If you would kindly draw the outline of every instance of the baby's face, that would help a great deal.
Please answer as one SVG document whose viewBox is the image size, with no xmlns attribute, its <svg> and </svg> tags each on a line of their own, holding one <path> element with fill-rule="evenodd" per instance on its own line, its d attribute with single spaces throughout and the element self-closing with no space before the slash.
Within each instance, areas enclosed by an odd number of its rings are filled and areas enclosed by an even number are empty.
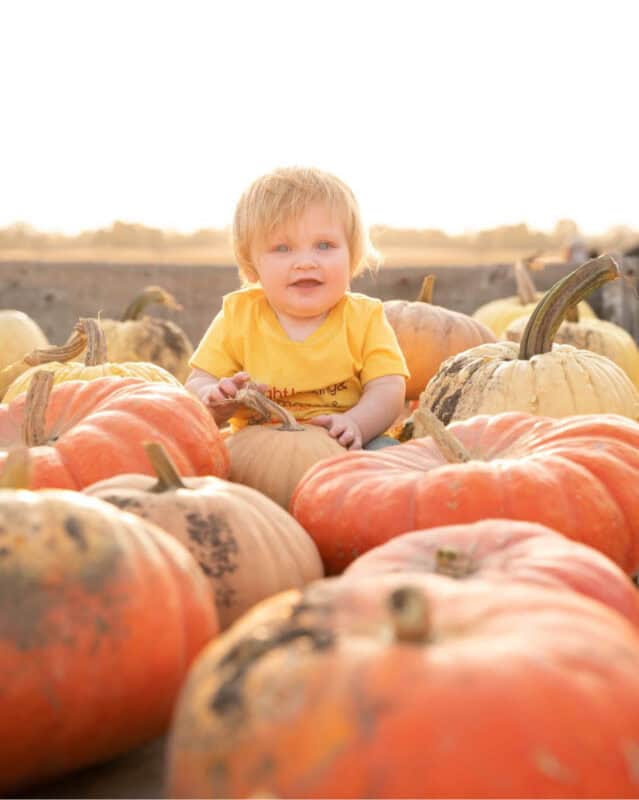
<svg viewBox="0 0 639 800">
<path fill-rule="evenodd" d="M 309 206 L 299 217 L 274 230 L 255 254 L 254 259 L 261 285 L 269 302 L 276 312 L 292 319 L 321 318 L 339 301 L 349 287 L 350 275 L 350 255 L 343 222 L 329 209 L 320 204 Z"/>
</svg>

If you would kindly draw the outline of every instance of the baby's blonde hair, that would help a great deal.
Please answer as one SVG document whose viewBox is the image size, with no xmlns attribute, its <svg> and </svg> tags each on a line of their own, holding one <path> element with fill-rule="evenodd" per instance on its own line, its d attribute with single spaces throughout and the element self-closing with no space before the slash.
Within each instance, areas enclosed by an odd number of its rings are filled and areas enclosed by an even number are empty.
<svg viewBox="0 0 639 800">
<path fill-rule="evenodd" d="M 374 269 L 378 267 L 380 259 L 370 240 L 368 232 L 363 223 L 358 203 L 351 189 L 341 180 L 332 174 L 313 167 L 283 167 L 259 177 L 242 194 L 235 211 L 232 230 L 233 249 L 241 278 L 245 284 L 258 281 L 258 276 L 253 260 L 254 248 L 266 239 L 275 228 L 297 217 L 313 204 L 320 203 L 338 214 L 343 222 L 350 254 L 350 270 L 352 278 L 367 267 Z"/>
</svg>

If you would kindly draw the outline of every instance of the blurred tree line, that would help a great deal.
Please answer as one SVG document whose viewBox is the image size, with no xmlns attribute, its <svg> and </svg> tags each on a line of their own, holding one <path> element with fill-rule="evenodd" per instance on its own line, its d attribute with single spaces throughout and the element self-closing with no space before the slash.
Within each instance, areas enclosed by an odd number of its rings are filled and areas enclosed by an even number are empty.
<svg viewBox="0 0 639 800">
<path fill-rule="evenodd" d="M 593 236 L 580 232 L 574 220 L 559 220 L 551 232 L 534 231 L 525 224 L 506 225 L 467 234 L 451 235 L 436 229 L 421 229 L 399 228 L 376 225 L 371 228 L 371 238 L 378 249 L 408 247 L 417 249 L 442 248 L 470 248 L 482 251 L 501 249 L 517 249 L 544 252 L 561 250 L 572 236 L 581 235 L 588 247 L 598 251 L 625 251 L 639 245 L 639 232 L 625 226 L 615 226 L 604 234 Z M 216 249 L 229 247 L 230 233 L 228 229 L 203 229 L 187 234 L 116 220 L 110 227 L 87 231 L 74 235 L 41 232 L 26 223 L 16 223 L 0 230 L 0 250 L 46 250 L 84 248 L 151 248 L 160 250 L 165 248 L 196 247 Z"/>
</svg>

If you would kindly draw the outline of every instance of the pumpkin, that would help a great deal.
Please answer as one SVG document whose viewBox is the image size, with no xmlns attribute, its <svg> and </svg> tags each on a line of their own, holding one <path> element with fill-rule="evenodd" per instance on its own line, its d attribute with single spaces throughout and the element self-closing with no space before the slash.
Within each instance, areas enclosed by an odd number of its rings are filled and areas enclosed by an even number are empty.
<svg viewBox="0 0 639 800">
<path fill-rule="evenodd" d="M 639 420 L 639 391 L 619 366 L 606 357 L 587 350 L 578 350 L 569 345 L 553 345 L 553 338 L 567 311 L 577 300 L 605 282 L 620 277 L 619 267 L 610 256 L 602 256 L 583 264 L 555 285 L 542 300 L 530 317 L 519 344 L 512 342 L 500 342 L 478 346 L 445 360 L 420 397 L 419 405 L 433 411 L 445 424 L 480 414 L 514 410 L 555 417 L 599 412 L 620 414 Z"/>
<path fill-rule="evenodd" d="M 287 510 L 292 492 L 306 470 L 321 459 L 344 453 L 344 448 L 321 427 L 313 424 L 299 424 L 288 411 L 250 386 L 239 391 L 235 399 L 258 412 L 266 421 L 274 417 L 283 421 L 280 426 L 273 424 L 250 424 L 224 439 L 230 456 L 229 480 L 247 485 L 263 493 Z"/>
<path fill-rule="evenodd" d="M 153 439 L 164 445 L 182 475 L 210 475 L 224 477 L 228 474 L 229 456 L 216 425 L 208 410 L 183 387 L 131 378 L 104 377 L 88 381 L 66 381 L 52 388 L 53 375 L 42 370 L 34 375 L 30 389 L 10 403 L 0 405 L 0 466 L 6 458 L 6 451 L 19 445 L 30 446 L 33 460 L 33 488 L 59 488 L 78 489 L 120 473 L 153 473 L 143 443 Z"/>
<path fill-rule="evenodd" d="M 396 334 L 410 373 L 406 388 L 406 400 L 417 399 L 444 359 L 482 343 L 496 341 L 493 333 L 482 323 L 462 313 L 431 304 L 434 281 L 434 276 L 427 276 L 424 280 L 417 301 L 393 300 L 383 302 L 385 314 Z"/>
<path fill-rule="evenodd" d="M 145 447 L 157 479 L 144 475 L 119 475 L 88 486 L 84 492 L 151 521 L 178 539 L 194 556 L 209 579 L 214 590 L 221 627 L 225 629 L 238 617 L 257 602 L 280 591 L 300 587 L 324 574 L 316 545 L 295 519 L 267 497 L 256 490 L 211 476 L 182 479 L 163 447 L 150 442 Z"/>
<path fill-rule="evenodd" d="M 174 385 L 181 386 L 180 382 L 163 368 L 151 363 L 129 362 L 123 363 L 107 361 L 106 339 L 100 324 L 96 319 L 81 319 L 76 327 L 87 338 L 87 349 L 84 363 L 76 362 L 52 362 L 47 364 L 47 369 L 54 373 L 54 383 L 72 380 L 91 380 L 109 375 L 113 376 L 141 378 L 148 381 L 158 381 Z M 38 370 L 40 366 L 34 366 L 19 375 L 7 389 L 3 399 L 8 402 L 27 390 L 34 373 Z"/>
<path fill-rule="evenodd" d="M 592 351 L 608 358 L 620 367 L 635 385 L 639 387 L 639 348 L 628 331 L 612 322 L 595 318 L 579 318 L 575 319 L 564 319 L 553 337 L 553 341 L 558 344 L 568 344 L 580 349 Z M 528 321 L 529 317 L 520 317 L 509 324 L 503 334 L 508 341 L 519 342 Z"/>
<path fill-rule="evenodd" d="M 45 348 L 49 343 L 47 337 L 36 322 L 22 311 L 9 309 L 0 310 L 0 370 L 21 359 L 24 355 L 37 348 Z"/>
<path fill-rule="evenodd" d="M 105 333 L 110 360 L 117 362 L 149 362 L 161 366 L 183 383 L 190 373 L 188 362 L 193 352 L 193 345 L 184 330 L 172 321 L 146 315 L 141 316 L 148 305 L 152 303 L 158 303 L 170 309 L 181 310 L 182 306 L 178 303 L 173 295 L 160 286 L 146 286 L 129 304 L 119 320 L 105 318 L 100 320 Z"/>
<path fill-rule="evenodd" d="M 12 364 L 0 370 L 0 400 L 3 399 L 10 385 L 21 375 L 32 367 L 55 362 L 64 362 L 76 357 L 84 350 L 86 343 L 86 337 L 83 330 L 76 326 L 66 343 L 60 346 L 53 345 L 34 349 Z"/>
<path fill-rule="evenodd" d="M 399 573 L 445 576 L 467 585 L 477 580 L 495 582 L 497 591 L 506 582 L 526 582 L 546 587 L 573 590 L 600 601 L 627 617 L 634 625 L 639 627 L 639 594 L 629 577 L 608 558 L 591 547 L 572 541 L 548 527 L 534 522 L 506 519 L 486 519 L 471 523 L 441 526 L 405 533 L 369 551 L 352 562 L 344 573 L 345 577 L 371 577 Z"/>
<path fill-rule="evenodd" d="M 325 460 L 307 470 L 291 498 L 291 512 L 316 542 L 328 574 L 339 573 L 358 556 L 400 534 L 415 530 L 493 518 L 525 520 L 541 523 L 608 556 L 629 575 L 639 571 L 639 423 L 618 415 L 581 415 L 557 419 L 516 412 L 479 416 L 444 427 L 433 415 L 420 409 L 415 414 L 419 438 L 375 452 L 360 451 Z"/>
<path fill-rule="evenodd" d="M 154 524 L 122 512 L 100 500 L 67 490 L 32 491 L 6 487 L 11 484 L 11 462 L 0 490 L 0 531 L 3 537 L 0 563 L 0 680 L 2 687 L 2 725 L 0 729 L 0 790 L 4 796 L 23 786 L 116 756 L 160 734 L 167 728 L 177 692 L 195 655 L 217 633 L 218 625 L 209 585 L 190 553 Z"/>
<path fill-rule="evenodd" d="M 579 594 L 524 585 L 470 584 L 466 586 L 447 580 L 425 585 L 419 576 L 388 575 L 381 579 L 326 579 L 266 600 L 203 650 L 193 666 L 180 694 L 168 739 L 165 796 L 175 798 L 275 797 L 280 798 L 514 798 L 635 797 L 637 792 L 636 743 L 639 738 L 639 635 L 623 616 Z"/>
<path fill-rule="evenodd" d="M 491 330 L 497 338 L 502 338 L 507 327 L 512 321 L 520 317 L 530 315 L 544 295 L 536 290 L 526 266 L 525 260 L 519 260 L 514 263 L 514 272 L 517 291 L 517 295 L 492 300 L 476 309 L 472 316 L 476 321 L 480 322 Z M 594 318 L 596 315 L 586 301 L 579 301 L 579 312 L 582 317 Z"/>
</svg>

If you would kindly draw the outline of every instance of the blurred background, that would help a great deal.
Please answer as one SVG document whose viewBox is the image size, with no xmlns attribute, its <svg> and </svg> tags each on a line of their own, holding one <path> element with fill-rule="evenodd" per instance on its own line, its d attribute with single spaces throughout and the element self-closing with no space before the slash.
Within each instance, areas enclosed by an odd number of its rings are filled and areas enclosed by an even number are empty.
<svg viewBox="0 0 639 800">
<path fill-rule="evenodd" d="M 639 243 L 635 27 L 631 0 L 586 5 L 568 0 L 526 2 L 333 1 L 311 2 L 220 0 L 146 1 L 9 0 L 0 5 L 2 104 L 0 143 L 0 259 L 231 265 L 228 228 L 239 193 L 259 174 L 281 164 L 313 164 L 341 175 L 354 189 L 387 266 L 494 264 L 534 253 L 547 260 L 574 260 L 591 251 L 631 252 Z"/>
</svg>

